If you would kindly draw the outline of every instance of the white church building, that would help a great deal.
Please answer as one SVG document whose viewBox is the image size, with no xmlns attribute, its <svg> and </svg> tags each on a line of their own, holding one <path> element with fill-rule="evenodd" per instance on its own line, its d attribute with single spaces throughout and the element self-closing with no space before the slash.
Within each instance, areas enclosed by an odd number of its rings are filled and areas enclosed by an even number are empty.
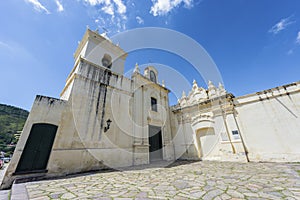
<svg viewBox="0 0 300 200">
<path fill-rule="evenodd" d="M 75 61 L 74 67 L 67 78 L 65 86 L 58 99 L 44 96 L 37 96 L 31 110 L 0 188 L 8 188 L 15 179 L 63 176 L 64 175 L 108 168 L 117 168 L 138 165 L 146 165 L 153 162 L 162 160 L 171 162 L 178 159 L 231 161 L 242 162 L 300 162 L 300 81 L 290 84 L 239 97 L 227 92 L 221 84 L 209 82 L 207 89 L 199 87 L 195 80 L 189 94 L 183 94 L 176 105 L 169 106 L 169 90 L 165 85 L 158 83 L 159 72 L 152 66 L 148 66 L 142 73 L 137 64 L 131 78 L 124 77 L 124 65 L 127 55 L 119 46 L 114 44 L 106 37 L 88 29 L 85 33 L 74 55 Z"/>
</svg>

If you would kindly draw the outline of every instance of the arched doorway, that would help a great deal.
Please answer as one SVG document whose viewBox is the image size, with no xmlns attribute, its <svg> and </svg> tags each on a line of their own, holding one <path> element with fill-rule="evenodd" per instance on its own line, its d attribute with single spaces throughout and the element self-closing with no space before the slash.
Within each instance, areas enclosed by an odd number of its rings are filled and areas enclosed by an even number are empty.
<svg viewBox="0 0 300 200">
<path fill-rule="evenodd" d="M 41 171 L 46 170 L 47 165 L 56 133 L 58 127 L 55 125 L 43 123 L 33 124 L 29 135 L 22 153 L 21 157 L 19 161 L 15 172 L 16 174 L 21 173 L 25 173 Z"/>
<path fill-rule="evenodd" d="M 212 151 L 215 146 L 216 142 L 216 137 L 214 128 L 210 127 L 206 127 L 206 128 L 197 129 L 194 136 L 194 143 L 196 147 L 199 159 L 200 158 L 202 158 L 206 156 Z"/>
</svg>

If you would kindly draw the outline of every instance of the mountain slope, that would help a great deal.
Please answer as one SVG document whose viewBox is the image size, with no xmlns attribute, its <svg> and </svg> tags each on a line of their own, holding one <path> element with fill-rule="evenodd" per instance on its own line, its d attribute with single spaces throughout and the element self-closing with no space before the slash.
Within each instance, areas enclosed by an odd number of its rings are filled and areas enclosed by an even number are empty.
<svg viewBox="0 0 300 200">
<path fill-rule="evenodd" d="M 8 105 L 0 104 L 0 151 L 6 152 L 6 156 L 10 156 L 13 152 L 18 139 L 18 137 L 23 128 L 25 122 L 28 116 L 29 112 L 20 108 Z"/>
</svg>

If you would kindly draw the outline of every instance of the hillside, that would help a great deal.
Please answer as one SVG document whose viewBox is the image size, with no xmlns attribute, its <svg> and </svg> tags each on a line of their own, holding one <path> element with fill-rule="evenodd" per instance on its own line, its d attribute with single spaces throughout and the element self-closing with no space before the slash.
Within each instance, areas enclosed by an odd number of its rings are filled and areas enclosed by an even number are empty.
<svg viewBox="0 0 300 200">
<path fill-rule="evenodd" d="M 14 150 L 16 144 L 20 133 L 28 116 L 29 112 L 20 108 L 19 108 L 12 106 L 1 104 L 0 105 L 0 151 L 2 151 L 6 153 L 5 157 L 6 156 L 8 156 L 12 154 Z"/>
</svg>

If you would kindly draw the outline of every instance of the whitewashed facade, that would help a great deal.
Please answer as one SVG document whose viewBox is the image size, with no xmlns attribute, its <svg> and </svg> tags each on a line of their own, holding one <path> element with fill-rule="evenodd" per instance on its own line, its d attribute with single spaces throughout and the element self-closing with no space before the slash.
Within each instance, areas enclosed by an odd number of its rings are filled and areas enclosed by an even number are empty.
<svg viewBox="0 0 300 200">
<path fill-rule="evenodd" d="M 125 62 L 127 54 L 119 46 L 115 45 L 104 35 L 100 35 L 96 32 L 87 30 L 74 55 L 75 61 L 74 67 L 67 79 L 60 99 L 41 96 L 36 97 L 13 156 L 1 186 L 3 188 L 9 187 L 14 180 L 29 177 L 49 177 L 102 169 L 148 164 L 157 160 L 173 161 L 177 159 L 232 161 L 246 162 L 251 161 L 300 162 L 300 82 L 295 83 L 240 97 L 235 97 L 226 91 L 221 84 L 215 85 L 209 81 L 207 90 L 198 86 L 195 80 L 189 95 L 183 94 L 177 105 L 170 107 L 168 97 L 169 89 L 157 82 L 159 73 L 154 67 L 150 66 L 141 73 L 137 64 L 130 79 L 123 76 Z"/>
</svg>

